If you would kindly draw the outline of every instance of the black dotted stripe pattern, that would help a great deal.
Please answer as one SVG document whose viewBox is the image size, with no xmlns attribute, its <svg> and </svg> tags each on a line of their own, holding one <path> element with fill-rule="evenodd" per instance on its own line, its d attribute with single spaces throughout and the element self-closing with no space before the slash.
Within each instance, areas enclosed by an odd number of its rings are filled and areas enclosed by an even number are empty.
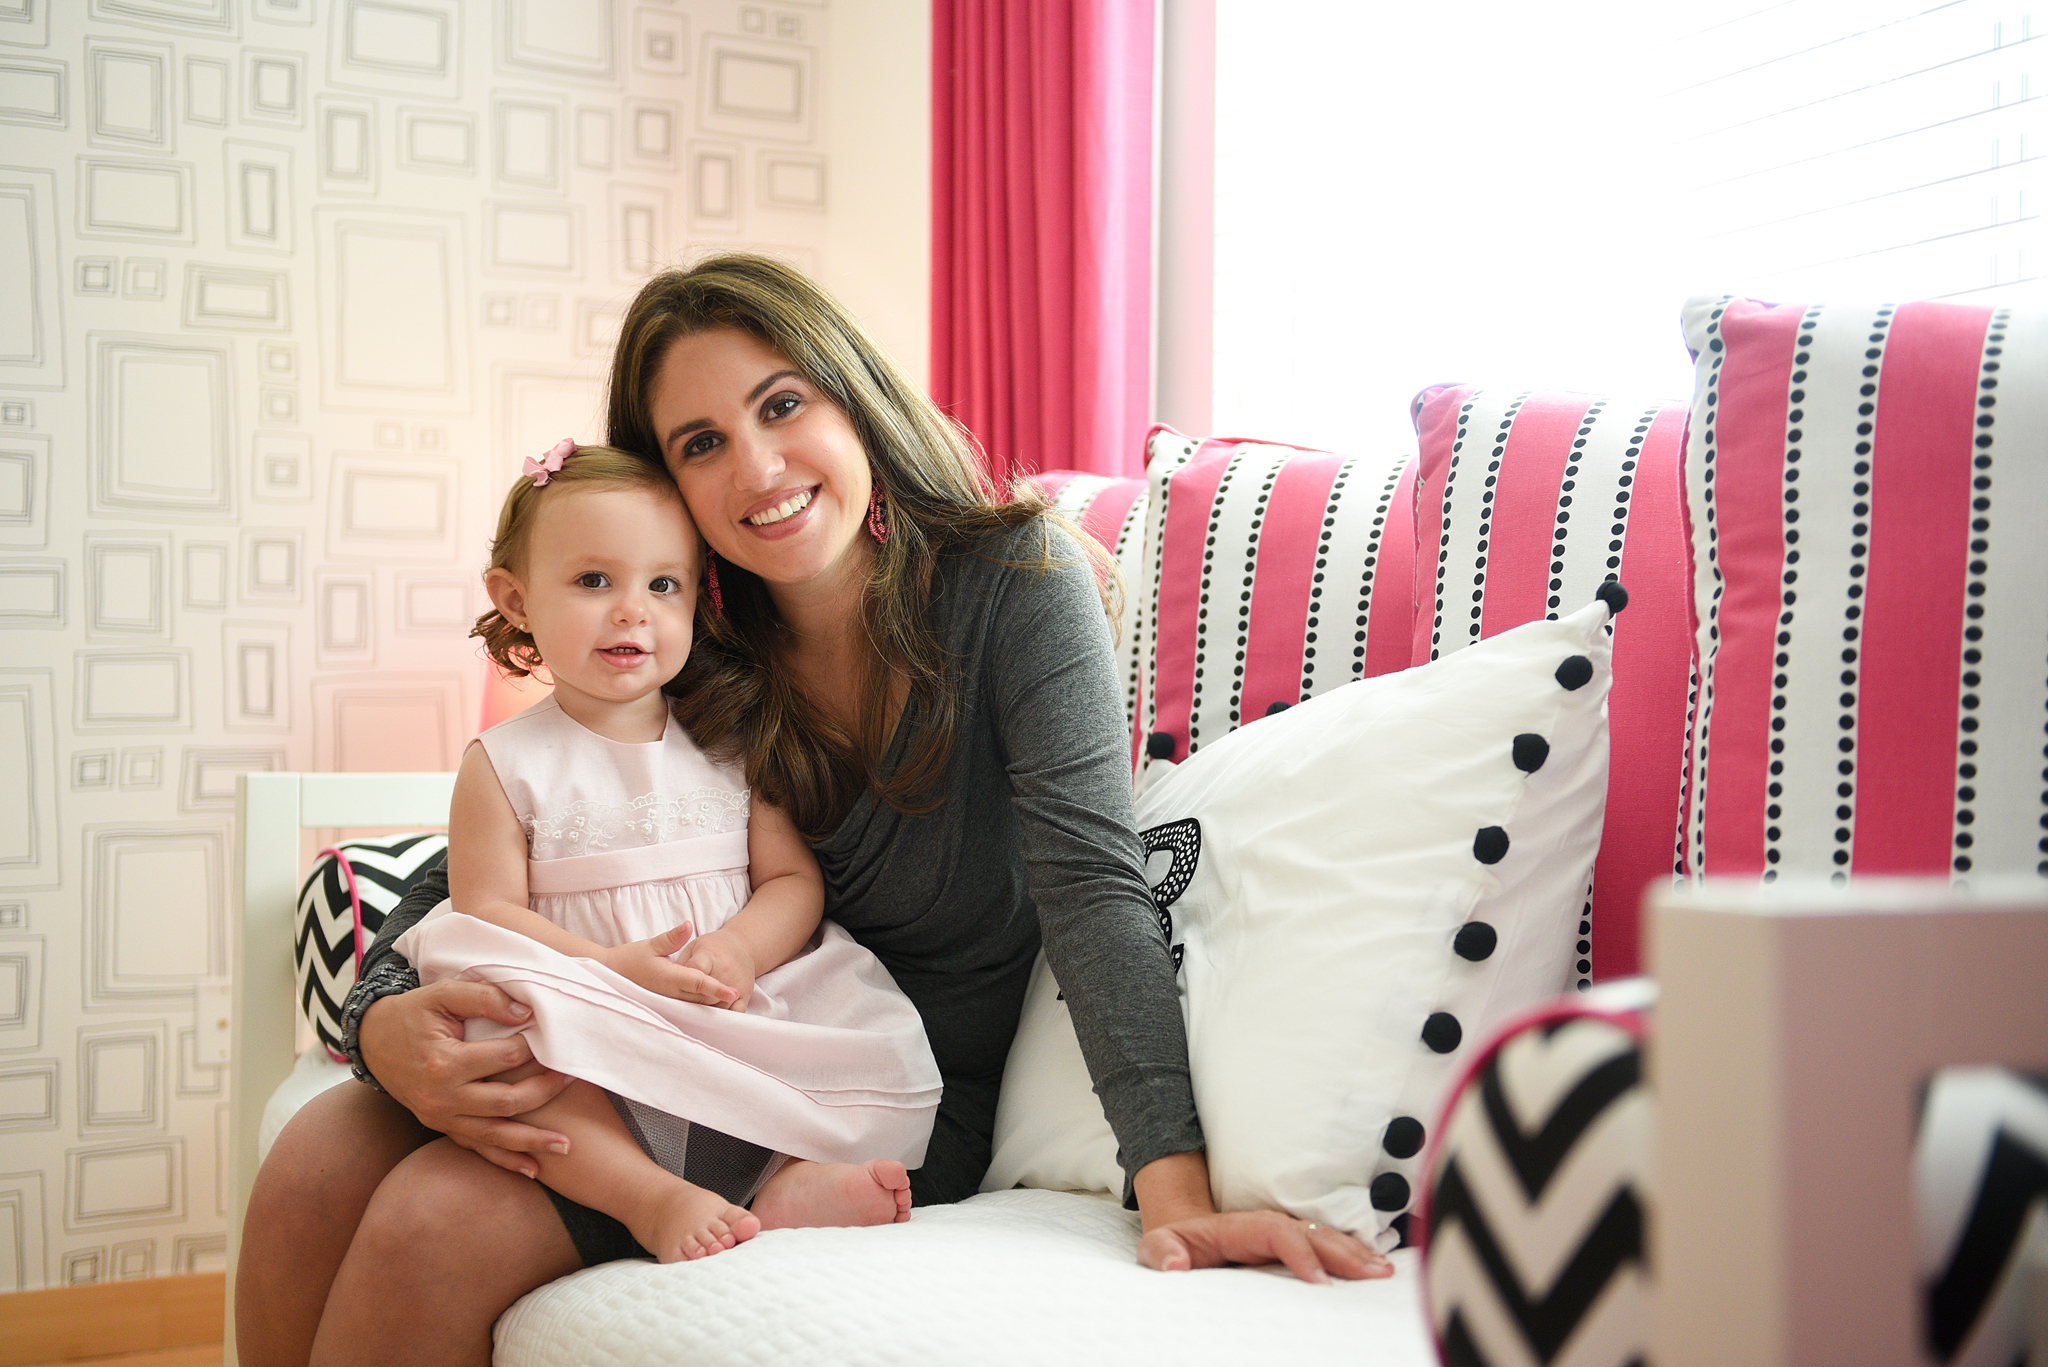
<svg viewBox="0 0 2048 1367">
<path fill-rule="evenodd" d="M 1376 581 L 1376 569 L 1387 527 L 1393 515 L 1393 503 L 1406 463 L 1397 462 L 1389 472 L 1382 487 L 1372 522 L 1372 530 L 1363 562 L 1363 577 L 1359 588 L 1352 661 L 1350 673 L 1353 678 L 1363 678 L 1366 666 L 1366 640 L 1370 622 L 1370 603 Z"/>
<path fill-rule="evenodd" d="M 1227 716 L 1231 730 L 1243 724 L 1243 693 L 1251 618 L 1256 556 L 1256 552 L 1247 558 L 1238 597 L 1234 662 Z M 1250 541 L 1255 548 L 1260 538 L 1272 493 L 1282 466 L 1276 463 L 1268 467 L 1257 489 L 1255 507 L 1250 526 Z M 1217 503 L 1222 504 L 1224 491 L 1219 487 Z M 1216 524 L 1212 519 L 1212 542 Z M 1209 561 L 1205 555 L 1205 571 Z M 1205 574 L 1205 589 L 1209 577 Z"/>
<path fill-rule="evenodd" d="M 1784 549 L 1765 727 L 1764 880 L 1811 871 L 1842 879 L 1855 866 L 1859 809 L 1886 798 L 1864 782 L 1859 696 L 1868 685 L 1868 582 L 1881 549 L 1870 542 L 1875 497 L 1912 498 L 1913 489 L 1876 487 L 1876 424 L 1884 368 L 1909 364 L 1899 351 L 1896 308 L 1834 308 L 1799 313 L 1793 335 L 1779 492 Z M 2027 530 L 2043 508 L 2036 454 L 2039 412 L 2031 391 L 2014 388 L 2041 328 L 2017 310 L 1986 309 L 1980 349 L 1968 341 L 1970 444 L 1921 456 L 1967 462 L 1969 507 L 1954 527 L 1964 550 L 1955 587 L 1961 640 L 1933 645 L 1959 664 L 1954 704 L 1935 699 L 1927 722 L 1950 736 L 1952 771 L 1938 778 L 1952 797 L 1943 864 L 1955 879 L 2026 871 L 2048 877 L 2048 731 L 2040 641 L 2042 542 Z M 1689 490 L 1699 561 L 1702 653 L 1719 644 L 1720 569 L 1717 557 L 1716 448 L 1720 309 L 1694 315 L 1703 384 L 1692 417 Z M 1694 874 L 1706 865 L 1704 819 L 1715 700 L 1707 681 L 1696 681 L 1693 802 L 1682 864 Z M 1999 660 L 2000 649 L 2023 652 L 2026 659 Z"/>
<path fill-rule="evenodd" d="M 1189 758 L 1197 752 L 1201 743 L 1203 686 L 1208 667 L 1211 607 L 1215 591 L 1215 573 L 1219 532 L 1231 487 L 1243 463 L 1243 447 L 1232 456 L 1219 482 L 1211 507 L 1205 538 L 1200 579 L 1187 751 Z M 1249 595 L 1249 582 L 1247 578 L 1244 592 Z"/>
<path fill-rule="evenodd" d="M 1980 720 L 1986 581 L 1989 555 L 1996 438 L 1997 393 L 2011 311 L 2000 308 L 1992 316 L 1979 366 L 1976 430 L 1972 442 L 1972 499 L 1960 683 L 1955 823 L 1952 834 L 1952 870 L 1959 878 L 1972 872 L 1974 856 Z M 2040 851 L 2048 856 L 2048 816 L 2044 816 Z M 2037 871 L 2048 875 L 2048 858 L 2037 864 Z M 2044 805 L 2048 805 L 2048 792 L 2043 793 Z M 2048 768 L 2042 778 L 2048 783 Z"/>
<path fill-rule="evenodd" d="M 1124 681 L 1127 723 L 1135 728 L 1144 678 L 1145 662 L 1144 638 L 1148 624 L 1150 597 L 1143 589 L 1137 577 L 1143 567 L 1143 535 L 1149 510 L 1149 490 L 1139 494 L 1122 525 L 1113 552 L 1123 578 L 1123 610 L 1118 642 L 1119 662 Z"/>
<path fill-rule="evenodd" d="M 1328 454 L 1247 441 L 1225 452 L 1226 464 L 1207 509 L 1197 595 L 1195 652 L 1186 748 L 1174 756 L 1182 759 L 1241 725 L 1362 676 L 1380 554 L 1390 525 L 1403 532 L 1395 495 L 1409 456 L 1378 462 L 1366 457 L 1340 460 L 1314 510 L 1318 524 L 1309 579 L 1298 691 L 1277 697 L 1247 695 L 1251 626 L 1261 613 L 1274 610 L 1255 601 L 1254 584 L 1260 560 L 1267 555 L 1306 556 L 1310 547 L 1261 543 L 1282 473 L 1294 459 L 1330 460 Z M 1145 532 L 1158 546 L 1174 510 L 1157 507 L 1171 483 L 1155 474 L 1151 482 L 1155 507 Z M 1155 584 L 1148 661 L 1156 659 L 1158 622 Z M 1145 723 L 1148 737 L 1157 726 L 1156 707 Z M 1397 611 L 1407 606 L 1405 593 L 1392 601 Z"/>
<path fill-rule="evenodd" d="M 1516 424 L 1516 414 L 1522 411 L 1522 400 L 1515 400 L 1501 416 L 1501 426 L 1493 435 L 1493 450 L 1487 459 L 1487 481 L 1479 499 L 1479 543 L 1473 569 L 1473 623 L 1470 627 L 1470 639 L 1479 639 L 1479 626 L 1487 608 L 1487 548 L 1493 539 L 1493 495 L 1501 484 L 1501 457 L 1507 456 L 1507 436 Z"/>
<path fill-rule="evenodd" d="M 1623 556 L 1635 476 L 1649 432 L 1660 409 L 1652 406 L 1641 413 L 1631 431 L 1630 439 L 1619 467 L 1605 561 L 1605 580 L 1618 580 Z M 1554 601 L 1550 604 L 1554 614 L 1559 605 Z"/>
<path fill-rule="evenodd" d="M 1554 520 L 1546 619 L 1554 620 L 1559 616 L 1568 533 L 1581 462 L 1589 438 L 1609 401 L 1602 399 L 1590 405 L 1575 434 L 1561 482 Z M 1612 564 L 1619 564 L 1619 544 L 1617 540 Z"/>
<path fill-rule="evenodd" d="M 1518 396 L 1507 408 L 1499 422 L 1489 454 L 1481 497 L 1480 520 L 1475 548 L 1475 560 L 1467 643 L 1478 641 L 1481 636 L 1487 557 L 1490 542 L 1494 501 L 1506 446 L 1516 417 L 1526 396 Z M 1449 536 L 1447 528 L 1441 560 L 1447 557 Z M 1447 476 L 1445 492 L 1446 508 L 1449 506 L 1450 484 Z M 1437 658 L 1437 643 L 1433 641 L 1432 658 Z"/>
<path fill-rule="evenodd" d="M 1334 531 L 1337 525 L 1345 488 L 1356 463 L 1347 461 L 1340 468 L 1334 479 L 1319 531 L 1310 591 L 1299 694 L 1302 699 L 1312 696 L 1317 655 L 1316 648 L 1322 628 L 1323 601 Z M 1376 551 L 1369 553 L 1364 570 L 1365 589 L 1361 604 L 1370 596 L 1373 556 L 1376 552 L 1378 527 L 1376 523 L 1373 544 Z M 1361 668 L 1364 625 L 1362 617 L 1359 628 Z"/>
<path fill-rule="evenodd" d="M 1722 319 L 1733 295 L 1720 300 L 1709 312 L 1705 335 L 1705 353 L 1709 367 L 1690 416 L 1691 432 L 1686 455 L 1688 466 L 1699 469 L 1699 485 L 1688 494 L 1696 494 L 1703 526 L 1694 533 L 1705 537 L 1706 549 L 1698 570 L 1710 583 L 1700 612 L 1701 632 L 1706 638 L 1698 659 L 1711 659 L 1719 644 L 1718 612 L 1726 581 L 1719 565 L 1717 511 L 1714 487 L 1717 460 L 1720 375 L 1726 356 L 1726 342 L 1720 335 Z M 1704 816 L 1708 787 L 1707 743 L 1712 723 L 1713 691 L 1710 674 L 1695 678 L 1696 724 L 1689 729 L 1695 740 L 1690 761 L 1692 802 L 1689 868 L 1696 874 L 1704 868 Z"/>
<path fill-rule="evenodd" d="M 1687 706 L 1684 747 L 1686 752 L 1680 766 L 1679 811 L 1684 812 L 1687 793 L 1691 786 L 1691 771 L 1693 760 L 1690 738 L 1695 734 L 1699 719 L 1700 679 L 1698 659 L 1696 655 L 1691 664 L 1688 677 Z M 1675 834 L 1672 871 L 1675 878 L 1683 878 L 1687 873 L 1687 828 L 1682 820 Z"/>
<path fill-rule="evenodd" d="M 1142 562 L 1146 577 L 1142 585 L 1126 586 L 1144 595 L 1145 607 L 1139 647 L 1143 676 L 1139 691 L 1139 734 L 1149 737 L 1157 726 L 1156 692 L 1151 674 L 1156 665 L 1158 641 L 1158 598 L 1163 562 L 1162 532 L 1170 495 L 1170 474 L 1188 462 L 1197 452 L 1200 443 L 1170 430 L 1156 432 L 1148 444 L 1146 473 L 1148 485 L 1142 547 L 1150 547 L 1150 557 Z M 1142 777 L 1152 762 L 1151 756 L 1141 753 L 1138 770 Z"/>
<path fill-rule="evenodd" d="M 1438 499 L 1444 511 L 1444 522 L 1440 538 L 1433 607 L 1430 660 L 1440 658 L 1446 607 L 1446 582 L 1451 541 L 1450 513 L 1453 492 L 1464 453 L 1474 409 L 1473 399 L 1469 398 L 1460 408 L 1454 440 Z"/>
<path fill-rule="evenodd" d="M 1589 875 L 1583 902 L 1575 947 L 1576 959 L 1573 966 L 1576 973 L 1575 987 L 1582 992 L 1592 986 L 1590 975 L 1592 967 L 1591 957 L 1593 924 L 1592 917 L 1594 886 L 1593 876 Z"/>
</svg>

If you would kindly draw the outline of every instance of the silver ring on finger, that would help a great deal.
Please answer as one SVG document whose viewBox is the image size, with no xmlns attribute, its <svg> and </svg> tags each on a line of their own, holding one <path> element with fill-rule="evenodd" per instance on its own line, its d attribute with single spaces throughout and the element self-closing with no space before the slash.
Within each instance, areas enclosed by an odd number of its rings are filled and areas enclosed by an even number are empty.
<svg viewBox="0 0 2048 1367">
<path fill-rule="evenodd" d="M 1311 1221 L 1307 1225 L 1308 1230 L 1313 1231 L 1322 1228 L 1319 1222 Z"/>
</svg>

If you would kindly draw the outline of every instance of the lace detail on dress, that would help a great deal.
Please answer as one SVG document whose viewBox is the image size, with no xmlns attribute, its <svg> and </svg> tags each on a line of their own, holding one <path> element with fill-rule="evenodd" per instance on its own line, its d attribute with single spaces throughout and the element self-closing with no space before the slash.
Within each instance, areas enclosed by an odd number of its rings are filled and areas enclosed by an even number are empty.
<svg viewBox="0 0 2048 1367">
<path fill-rule="evenodd" d="M 522 821 L 528 838 L 531 859 L 567 858 L 747 829 L 751 791 L 705 788 L 678 795 L 646 794 L 627 804 L 608 804 L 582 799 L 555 813 L 535 815 Z"/>
</svg>

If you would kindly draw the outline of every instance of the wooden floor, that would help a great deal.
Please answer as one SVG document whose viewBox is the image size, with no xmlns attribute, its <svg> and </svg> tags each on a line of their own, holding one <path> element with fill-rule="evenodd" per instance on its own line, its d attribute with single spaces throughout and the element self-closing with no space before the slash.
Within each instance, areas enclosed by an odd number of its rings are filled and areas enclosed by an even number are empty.
<svg viewBox="0 0 2048 1367">
<path fill-rule="evenodd" d="M 83 1367 L 224 1367 L 225 1274 L 213 1272 L 14 1292 L 0 1298 L 0 1367 Z"/>
<path fill-rule="evenodd" d="M 212 1344 L 107 1356 L 68 1359 L 58 1362 L 28 1365 L 28 1367 L 222 1367 L 224 1356 L 223 1344 Z"/>
</svg>

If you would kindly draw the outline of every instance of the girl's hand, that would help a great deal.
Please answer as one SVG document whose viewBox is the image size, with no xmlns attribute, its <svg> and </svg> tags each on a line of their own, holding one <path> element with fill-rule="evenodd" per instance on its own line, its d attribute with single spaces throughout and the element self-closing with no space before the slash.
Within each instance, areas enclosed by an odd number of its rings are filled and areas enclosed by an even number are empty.
<svg viewBox="0 0 2048 1367">
<path fill-rule="evenodd" d="M 601 951 L 597 960 L 643 988 L 670 998 L 715 1006 L 729 1005 L 739 994 L 716 977 L 695 966 L 674 961 L 671 957 L 692 938 L 693 928 L 687 922 L 648 940 L 624 944 Z M 751 987 L 751 974 L 746 984 Z"/>
<path fill-rule="evenodd" d="M 754 955 L 743 937 L 721 929 L 697 937 L 689 943 L 679 959 L 682 965 L 704 973 L 728 990 L 730 997 L 709 1003 L 744 1012 L 747 1008 L 756 976 Z"/>
</svg>

